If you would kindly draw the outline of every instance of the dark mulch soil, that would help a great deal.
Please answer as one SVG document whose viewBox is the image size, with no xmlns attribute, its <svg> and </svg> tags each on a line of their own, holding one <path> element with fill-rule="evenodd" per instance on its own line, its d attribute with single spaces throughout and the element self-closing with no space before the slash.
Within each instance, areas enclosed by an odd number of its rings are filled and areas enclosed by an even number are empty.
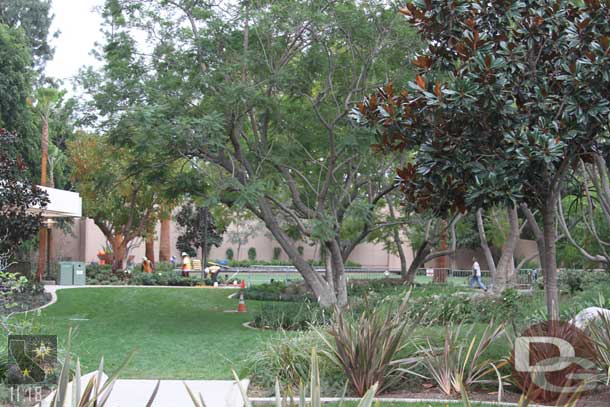
<svg viewBox="0 0 610 407">
<path fill-rule="evenodd" d="M 592 393 L 581 397 L 575 407 L 610 407 L 610 388 L 606 390 Z M 428 390 L 420 392 L 396 392 L 383 394 L 380 398 L 399 398 L 422 399 L 452 399 L 441 393 L 435 387 Z M 488 393 L 482 392 L 473 392 L 468 395 L 472 401 L 493 402 L 497 402 L 497 392 Z M 516 403 L 519 401 L 520 395 L 512 392 L 505 391 L 502 398 L 502 402 Z M 454 400 L 460 400 L 460 397 L 456 396 Z M 539 405 L 544 403 L 535 403 Z M 555 404 L 547 404 L 551 406 Z"/>
<path fill-rule="evenodd" d="M 37 308 L 46 304 L 52 300 L 51 294 L 47 293 L 37 293 L 35 294 L 27 292 L 25 293 L 15 293 L 9 300 L 0 299 L 0 315 L 5 316 L 13 313 L 26 311 Z"/>
</svg>

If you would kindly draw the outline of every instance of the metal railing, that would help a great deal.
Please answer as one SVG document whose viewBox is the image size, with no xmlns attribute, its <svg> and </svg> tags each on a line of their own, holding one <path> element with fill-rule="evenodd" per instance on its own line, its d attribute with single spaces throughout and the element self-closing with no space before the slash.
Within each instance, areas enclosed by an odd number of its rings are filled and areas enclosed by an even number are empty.
<svg viewBox="0 0 610 407">
<path fill-rule="evenodd" d="M 247 285 L 253 285 L 278 281 L 286 282 L 303 280 L 300 274 L 293 266 L 252 266 L 250 267 L 232 267 L 221 272 L 222 276 L 232 279 L 244 279 Z M 400 278 L 400 269 L 379 267 L 357 267 L 344 269 L 348 280 L 354 279 L 361 280 L 365 279 Z M 472 275 L 472 270 L 466 269 L 435 269 L 440 270 L 446 273 L 447 281 L 457 285 L 468 286 Z M 523 269 L 518 272 L 516 284 L 517 288 L 526 289 L 531 288 L 534 278 L 533 274 L 531 269 Z M 433 277 L 434 269 L 427 269 L 421 268 L 416 271 L 416 282 L 424 283 L 432 281 Z M 491 274 L 489 270 L 482 270 L 481 275 L 483 283 L 488 287 L 492 287 Z M 315 270 L 320 273 L 325 273 L 324 267 L 315 267 Z"/>
</svg>

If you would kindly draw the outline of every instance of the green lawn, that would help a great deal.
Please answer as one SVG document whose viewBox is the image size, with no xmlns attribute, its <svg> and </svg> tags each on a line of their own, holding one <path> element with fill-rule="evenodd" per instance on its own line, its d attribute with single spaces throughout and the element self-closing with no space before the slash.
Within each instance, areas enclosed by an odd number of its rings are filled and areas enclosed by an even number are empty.
<svg viewBox="0 0 610 407">
<path fill-rule="evenodd" d="M 270 282 L 271 280 L 288 282 L 289 281 L 302 281 L 302 276 L 297 272 L 253 272 L 251 273 L 240 273 L 238 274 L 224 273 L 229 276 L 233 276 L 237 279 L 244 279 L 247 285 L 256 285 Z M 384 274 L 379 272 L 369 273 L 364 272 L 362 273 L 347 273 L 347 278 L 355 280 L 378 279 L 387 278 Z M 469 277 L 449 277 L 448 282 L 458 286 L 468 286 L 469 281 Z M 416 283 L 424 284 L 432 282 L 432 277 L 421 275 L 416 276 Z M 390 274 L 389 278 L 399 278 L 399 276 L 395 274 Z M 484 282 L 488 283 L 487 279 L 484 279 Z"/>
<path fill-rule="evenodd" d="M 64 341 L 70 326 L 77 328 L 73 341 L 72 349 L 81 359 L 85 371 L 95 370 L 101 356 L 105 358 L 107 370 L 111 371 L 119 365 L 133 349 L 138 349 L 133 360 L 121 376 L 125 378 L 231 379 L 231 369 L 242 370 L 246 354 L 255 350 L 263 338 L 271 333 L 247 329 L 241 325 L 250 319 L 248 314 L 227 313 L 223 311 L 237 309 L 237 299 L 226 299 L 232 290 L 186 288 L 86 288 L 58 290 L 58 302 L 44 310 L 39 319 L 44 333 L 57 335 Z M 248 301 L 248 308 L 256 307 L 255 301 Z"/>
<path fill-rule="evenodd" d="M 411 403 L 405 402 L 385 402 L 381 401 L 373 404 L 374 407 L 461 407 L 466 406 L 461 402 L 415 402 Z M 358 403 L 351 401 L 340 403 L 328 403 L 322 405 L 325 407 L 356 407 Z M 492 407 L 492 404 L 481 403 L 473 401 L 471 404 L 472 407 Z"/>
</svg>

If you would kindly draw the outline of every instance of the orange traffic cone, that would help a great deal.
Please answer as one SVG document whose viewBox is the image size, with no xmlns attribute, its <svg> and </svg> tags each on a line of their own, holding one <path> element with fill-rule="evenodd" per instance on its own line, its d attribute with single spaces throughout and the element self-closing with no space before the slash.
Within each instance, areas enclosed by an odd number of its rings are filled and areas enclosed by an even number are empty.
<svg viewBox="0 0 610 407">
<path fill-rule="evenodd" d="M 246 311 L 246 307 L 244 299 L 243 291 L 240 291 L 240 297 L 237 312 L 240 313 L 245 313 Z"/>
</svg>

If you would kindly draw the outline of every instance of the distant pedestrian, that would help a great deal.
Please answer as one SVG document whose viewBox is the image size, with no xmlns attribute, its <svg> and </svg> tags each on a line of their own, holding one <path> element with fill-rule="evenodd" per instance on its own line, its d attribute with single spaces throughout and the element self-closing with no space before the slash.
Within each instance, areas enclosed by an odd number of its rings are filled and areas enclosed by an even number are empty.
<svg viewBox="0 0 610 407">
<path fill-rule="evenodd" d="M 475 283 L 477 283 L 480 288 L 487 292 L 487 288 L 484 284 L 481 279 L 481 271 L 480 266 L 476 258 L 477 257 L 473 257 L 472 276 L 470 280 L 470 288 L 474 288 Z"/>
<path fill-rule="evenodd" d="M 531 272 L 531 276 L 532 282 L 537 282 L 539 272 L 538 268 L 533 268 Z"/>
<path fill-rule="evenodd" d="M 172 268 L 175 268 L 176 266 L 176 258 L 173 254 L 170 258 L 170 262 L 172 266 Z"/>
<path fill-rule="evenodd" d="M 191 259 L 190 258 L 186 252 L 182 252 L 182 276 L 184 277 L 188 277 L 190 276 L 190 272 L 192 269 Z"/>
<path fill-rule="evenodd" d="M 153 273 L 154 269 L 154 266 L 151 260 L 150 260 L 145 256 L 143 257 L 142 266 L 142 271 L 146 273 Z"/>
</svg>

